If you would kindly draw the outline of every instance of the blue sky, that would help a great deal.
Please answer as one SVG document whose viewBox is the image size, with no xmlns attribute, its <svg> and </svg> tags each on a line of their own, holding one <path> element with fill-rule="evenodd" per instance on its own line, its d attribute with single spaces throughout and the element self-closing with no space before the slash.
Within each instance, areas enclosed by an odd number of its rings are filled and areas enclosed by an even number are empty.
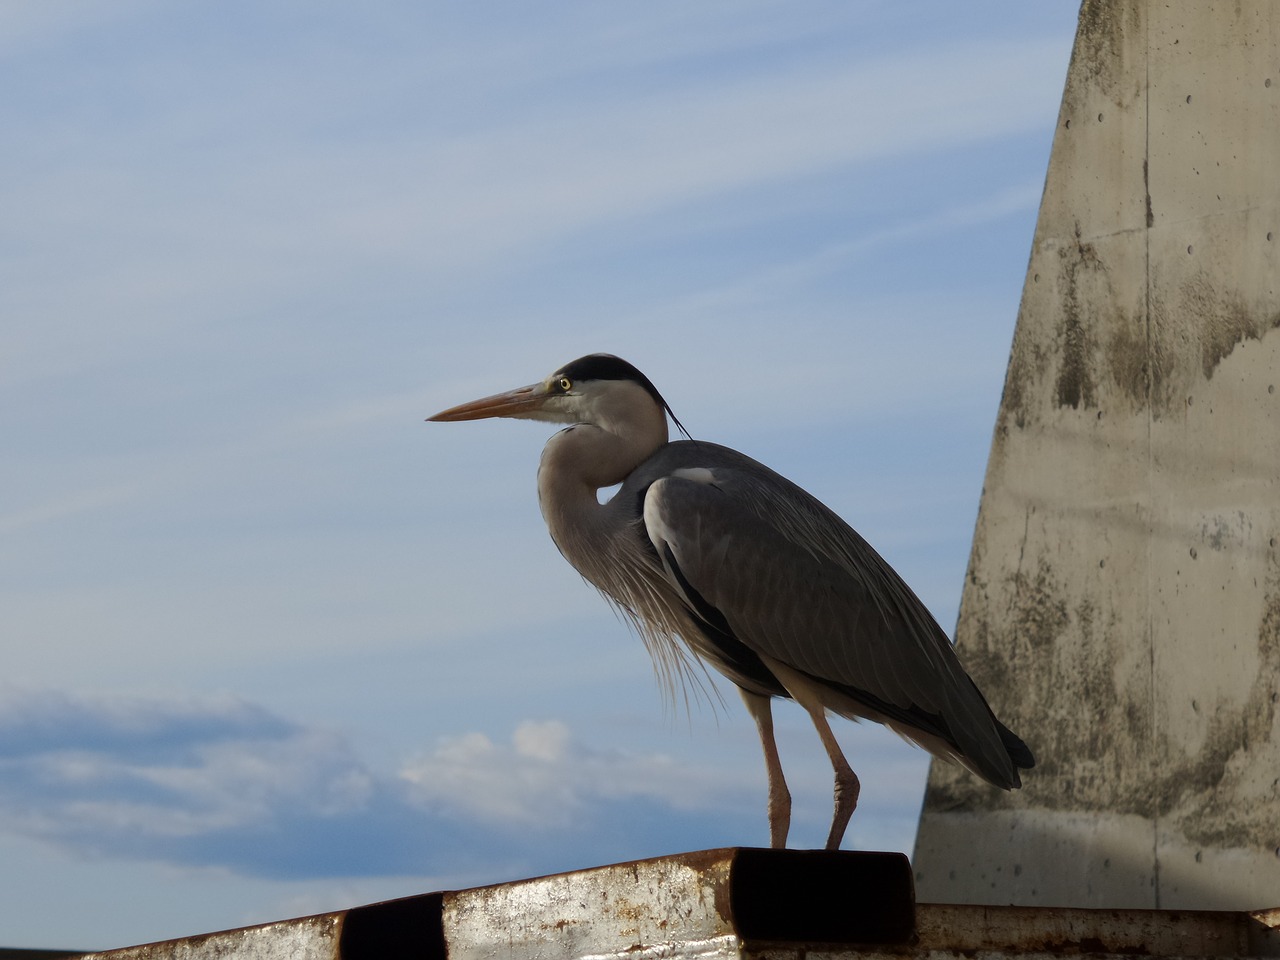
<svg viewBox="0 0 1280 960">
<path fill-rule="evenodd" d="M 377 4 L 16 0 L 0 9 L 0 210 L 0 431 L 0 594 L 5 654 L 0 713 L 0 945 L 110 947 L 574 867 L 713 846 L 767 844 L 763 772 L 753 728 L 737 700 L 666 704 L 641 645 L 554 551 L 538 514 L 533 482 L 546 424 L 424 424 L 440 408 L 537 379 L 584 352 L 613 351 L 647 372 L 694 435 L 735 446 L 792 477 L 846 517 L 906 576 L 945 626 L 952 626 L 1077 12 L 1074 3 L 828 2 Z M 928 757 L 870 724 L 838 730 L 864 788 L 846 846 L 910 850 Z M 820 845 L 829 819 L 830 768 L 802 711 L 779 707 L 779 739 L 796 803 L 792 845 Z"/>
</svg>

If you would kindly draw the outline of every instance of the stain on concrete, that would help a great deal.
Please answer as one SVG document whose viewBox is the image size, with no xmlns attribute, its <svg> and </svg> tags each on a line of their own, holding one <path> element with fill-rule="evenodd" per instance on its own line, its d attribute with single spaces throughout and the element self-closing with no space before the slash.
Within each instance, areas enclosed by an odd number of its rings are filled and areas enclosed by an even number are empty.
<svg viewBox="0 0 1280 960">
<path fill-rule="evenodd" d="M 1040 384 L 1044 382 L 1050 371 L 1050 355 L 1043 341 L 1044 337 L 1030 318 L 1044 308 L 1025 293 L 1020 311 L 1010 354 L 996 426 L 997 439 L 1008 435 L 1011 423 L 1019 430 L 1024 430 L 1034 421 L 1031 406 L 1032 398 L 1041 396 Z M 1050 250 L 1045 257 L 1057 257 Z"/>
<path fill-rule="evenodd" d="M 1092 331 L 1094 319 L 1087 311 L 1098 302 L 1095 286 L 1099 281 L 1105 284 L 1105 269 L 1093 244 L 1081 241 L 1079 224 L 1076 224 L 1076 244 L 1062 247 L 1060 264 L 1062 297 L 1060 319 L 1057 332 L 1058 344 L 1061 354 L 1055 389 L 1058 406 L 1096 408 L 1096 389 L 1092 370 L 1094 346 Z"/>
<path fill-rule="evenodd" d="M 964 663 L 1003 721 L 1026 738 L 1037 758 L 1037 767 L 1025 776 L 1021 796 L 995 790 L 958 769 L 952 773 L 935 764 L 926 795 L 926 809 L 956 811 L 1037 807 L 1078 811 L 1114 809 L 1111 797 L 1116 781 L 1134 782 L 1127 807 L 1146 807 L 1148 799 L 1134 772 L 1126 775 L 1123 768 L 1134 763 L 1132 751 L 1116 753 L 1114 732 L 1117 727 L 1134 730 L 1145 738 L 1150 729 L 1149 691 L 1118 691 L 1116 624 L 1114 615 L 1087 593 L 1076 595 L 1055 571 L 1048 556 L 1027 557 L 1022 569 L 1009 575 L 995 590 L 983 589 L 982 596 L 975 596 L 978 585 L 971 580 L 959 639 Z M 1073 704 L 1069 710 L 1055 712 L 1054 724 L 1044 724 L 1045 703 Z"/>
<path fill-rule="evenodd" d="M 1149 332 L 1147 353 L 1145 358 L 1148 387 L 1148 400 L 1146 405 L 1153 419 L 1158 420 L 1169 412 L 1175 400 L 1175 375 L 1180 355 L 1178 346 L 1158 334 L 1168 318 L 1164 305 L 1150 289 L 1151 285 L 1148 279 L 1148 303 L 1147 328 Z"/>
<path fill-rule="evenodd" d="M 1222 699 L 1200 707 L 1210 714 L 1204 742 L 1191 756 L 1173 742 L 1158 747 L 1162 735 L 1154 722 L 1150 675 L 1142 670 L 1120 671 L 1116 618 L 1088 592 L 1075 596 L 1044 557 L 1031 562 L 1029 572 L 1010 574 L 1000 590 L 972 596 L 977 582 L 971 579 L 960 649 L 967 669 L 990 698 L 1000 718 L 1027 738 L 1039 761 L 1017 794 L 995 790 L 960 770 L 933 766 L 924 804 L 931 813 L 1031 808 L 1076 813 L 1092 811 L 1131 814 L 1169 821 L 1191 842 L 1213 847 L 1274 848 L 1280 843 L 1280 770 L 1270 782 L 1270 794 L 1241 805 L 1256 769 L 1255 757 L 1272 755 L 1280 730 L 1280 568 L 1274 551 L 1264 614 L 1257 633 L 1258 674 L 1249 696 L 1237 704 Z M 1053 724 L 1042 723 L 1045 703 L 1074 705 L 1056 710 Z"/>
<path fill-rule="evenodd" d="M 1280 732 L 1280 607 L 1280 568 L 1273 550 L 1262 617 L 1257 634 L 1258 673 L 1247 697 L 1240 704 L 1221 701 L 1215 706 L 1205 743 L 1199 753 L 1171 771 L 1164 784 L 1163 807 L 1188 840 L 1211 847 L 1280 849 L 1280 770 L 1268 771 L 1259 779 L 1257 757 L 1274 756 Z"/>
<path fill-rule="evenodd" d="M 1029 373 L 1015 338 L 1004 384 L 996 430 L 998 438 L 1007 435 L 1009 422 L 1011 419 L 1019 430 L 1026 428 L 1025 388 Z"/>
<path fill-rule="evenodd" d="M 1118 106 L 1123 106 L 1127 90 L 1119 90 L 1118 85 L 1126 78 L 1125 61 L 1126 48 L 1132 44 L 1142 50 L 1143 13 L 1141 4 L 1118 4 L 1108 0 L 1084 0 L 1080 10 L 1078 28 L 1069 73 L 1068 95 L 1082 83 L 1088 88 L 1097 88 Z"/>
<path fill-rule="evenodd" d="M 1078 239 L 1058 249 L 1060 299 L 1049 353 L 1040 339 L 1016 337 L 1005 382 L 998 432 L 1007 433 L 1010 419 L 1021 431 L 1032 419 L 1029 411 L 1036 396 L 1043 395 L 1045 377 L 1052 376 L 1052 398 L 1059 408 L 1098 410 L 1114 384 L 1136 412 L 1145 411 L 1158 421 L 1185 400 L 1186 393 L 1195 389 L 1198 375 L 1209 381 L 1222 361 L 1246 340 L 1258 341 L 1280 326 L 1280 311 L 1260 314 L 1235 293 L 1220 291 L 1206 274 L 1199 273 L 1181 282 L 1170 299 L 1158 283 L 1153 284 L 1145 318 L 1125 316 L 1111 288 L 1106 268 L 1093 244 Z"/>
<path fill-rule="evenodd" d="M 1238 510 L 1231 514 L 1217 514 L 1202 521 L 1200 529 L 1201 538 L 1212 550 L 1220 552 L 1229 548 L 1236 549 L 1245 547 L 1252 528 L 1252 522 L 1247 514 L 1242 510 Z"/>
<path fill-rule="evenodd" d="M 1149 159 L 1145 157 L 1142 164 L 1144 193 L 1145 197 L 1145 220 L 1147 228 L 1150 229 L 1154 224 L 1154 214 L 1152 200 L 1150 191 L 1149 170 Z"/>
<path fill-rule="evenodd" d="M 1206 379 L 1211 379 L 1218 365 L 1241 343 L 1248 339 L 1259 340 L 1269 331 L 1280 326 L 1280 311 L 1261 316 L 1236 293 L 1222 291 L 1208 273 L 1198 272 L 1179 284 L 1180 306 L 1183 314 L 1194 319 L 1194 332 L 1198 339 L 1201 369 Z"/>
<path fill-rule="evenodd" d="M 1151 391 L 1151 367 L 1149 363 L 1149 345 L 1145 334 L 1136 336 L 1130 323 L 1116 323 L 1111 331 L 1106 345 L 1105 356 L 1110 378 L 1128 400 L 1133 410 L 1144 410 L 1149 406 Z"/>
<path fill-rule="evenodd" d="M 1038 560 L 1034 574 L 1028 574 L 1018 571 L 1010 578 L 1014 600 L 1009 619 L 1011 625 L 1022 640 L 1036 650 L 1044 651 L 1051 650 L 1070 621 L 1063 588 L 1054 578 L 1052 568 L 1043 557 Z"/>
</svg>

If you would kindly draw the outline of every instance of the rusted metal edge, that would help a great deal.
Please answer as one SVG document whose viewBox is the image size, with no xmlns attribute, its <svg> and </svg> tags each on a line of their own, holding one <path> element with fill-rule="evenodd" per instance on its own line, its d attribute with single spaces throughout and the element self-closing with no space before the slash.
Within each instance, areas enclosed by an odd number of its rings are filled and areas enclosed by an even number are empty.
<svg viewBox="0 0 1280 960">
<path fill-rule="evenodd" d="M 297 960 L 366 960 L 411 955 L 426 960 L 487 954 L 489 942 L 518 955 L 518 944 L 539 944 L 551 951 L 598 953 L 689 941 L 717 941 L 850 944 L 907 942 L 914 934 L 913 878 L 906 856 L 897 853 L 837 852 L 724 848 L 649 859 L 459 891 L 439 892 L 377 903 L 338 912 L 89 955 L 102 960 L 180 960 L 287 957 Z"/>
<path fill-rule="evenodd" d="M 377 903 L 345 910 L 78 956 L 85 960 L 278 960 L 383 960 L 390 957 L 413 957 L 419 960 L 445 960 L 447 953 L 441 926 L 441 905 L 444 894 L 438 892 Z"/>
<path fill-rule="evenodd" d="M 1280 957 L 1280 908 L 1256 912 L 1068 909 L 915 904 L 911 867 L 904 854 L 724 848 L 631 862 L 465 890 L 430 893 L 330 913 L 84 956 L 109 960 L 353 960 L 413 957 L 422 960 L 522 960 L 532 955 L 545 958 L 678 956 L 684 947 L 697 946 L 699 956 L 758 955 L 761 949 L 826 947 L 838 953 L 866 952 L 883 956 L 1017 956 L 1025 954 Z"/>
<path fill-rule="evenodd" d="M 344 912 L 336 912 L 222 931 L 107 951 L 84 954 L 81 960 L 207 960 L 309 960 L 337 960 L 339 955 L 336 946 Z"/>
<path fill-rule="evenodd" d="M 720 955 L 728 942 L 738 945 L 733 949 L 774 945 L 881 945 L 909 942 L 914 934 L 913 876 L 906 856 L 896 853 L 832 852 L 722 848 L 629 862 L 445 894 L 443 924 L 450 960 L 522 960 L 526 957 L 559 958 L 638 956 L 651 947 L 680 953 Z"/>
</svg>

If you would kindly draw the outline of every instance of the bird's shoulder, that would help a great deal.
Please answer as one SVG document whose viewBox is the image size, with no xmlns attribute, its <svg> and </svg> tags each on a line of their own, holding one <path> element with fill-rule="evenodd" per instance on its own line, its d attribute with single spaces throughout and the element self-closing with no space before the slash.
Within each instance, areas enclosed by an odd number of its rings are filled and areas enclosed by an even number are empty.
<svg viewBox="0 0 1280 960">
<path fill-rule="evenodd" d="M 783 537 L 838 559 L 863 554 L 869 546 L 842 518 L 806 490 L 759 461 L 729 447 L 702 441 L 678 441 L 666 444 L 637 470 L 631 478 L 638 494 L 661 501 L 676 523 L 681 513 L 691 517 L 697 513 L 705 522 L 711 510 L 727 524 L 748 521 L 767 525 Z"/>
<path fill-rule="evenodd" d="M 771 490 L 774 496 L 791 498 L 821 506 L 817 500 L 800 487 L 760 462 L 732 448 L 703 441 L 684 440 L 667 443 L 636 469 L 627 482 L 646 489 L 658 480 L 672 478 L 710 485 L 730 495 L 762 494 Z"/>
<path fill-rule="evenodd" d="M 720 562 L 729 557 L 744 576 L 756 576 L 766 569 L 775 580 L 783 569 L 791 571 L 798 583 L 824 583 L 853 602 L 871 598 L 878 610 L 911 634 L 931 637 L 935 643 L 950 645 L 941 629 L 899 574 L 852 526 L 813 495 L 761 463 L 733 449 L 699 441 L 672 443 L 655 455 L 640 506 L 650 537 L 668 541 L 694 565 L 701 559 L 706 570 L 720 576 L 730 575 Z"/>
</svg>

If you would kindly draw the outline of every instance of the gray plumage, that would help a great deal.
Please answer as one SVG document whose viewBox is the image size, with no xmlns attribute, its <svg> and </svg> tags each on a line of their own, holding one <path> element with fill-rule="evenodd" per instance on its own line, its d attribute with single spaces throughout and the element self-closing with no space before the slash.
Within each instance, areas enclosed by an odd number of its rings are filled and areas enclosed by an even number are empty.
<svg viewBox="0 0 1280 960">
<path fill-rule="evenodd" d="M 598 353 L 573 362 L 538 384 L 443 411 L 434 421 L 513 416 L 569 423 L 547 443 L 538 472 L 539 500 L 552 537 L 567 560 L 635 623 L 661 675 L 674 685 L 688 669 L 690 654 L 715 668 L 738 686 L 759 730 L 768 770 L 771 842 L 784 846 L 791 805 L 773 740 L 770 698 L 795 698 L 809 712 L 836 772 L 836 809 L 827 847 L 838 847 L 860 788 L 826 723 L 825 712 L 881 722 L 938 756 L 960 763 L 998 788 L 1019 787 L 1019 769 L 1034 766 L 1027 745 L 999 721 L 960 664 L 946 635 L 901 577 L 843 520 L 804 490 L 747 456 L 719 445 L 693 440 L 668 442 L 666 403 L 648 379 L 624 360 Z M 596 490 L 622 482 L 617 494 L 601 505 Z"/>
</svg>

